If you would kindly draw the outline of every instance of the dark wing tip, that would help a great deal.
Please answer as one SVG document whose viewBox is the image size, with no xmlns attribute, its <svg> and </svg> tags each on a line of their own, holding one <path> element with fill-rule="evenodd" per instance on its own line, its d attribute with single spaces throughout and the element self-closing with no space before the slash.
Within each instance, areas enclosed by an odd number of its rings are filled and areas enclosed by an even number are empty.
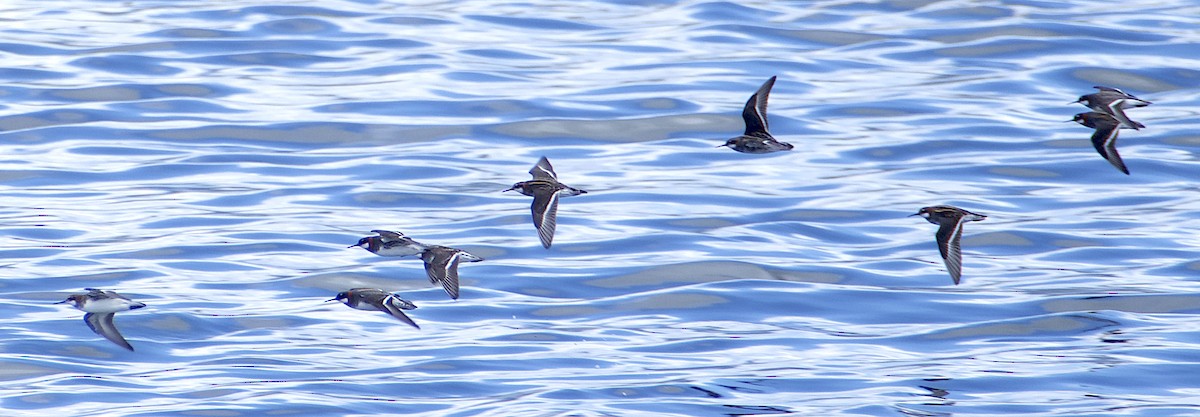
<svg viewBox="0 0 1200 417">
<path fill-rule="evenodd" d="M 545 178 L 556 179 L 557 176 L 547 157 L 542 156 L 536 164 L 531 168 L 529 172 L 534 179 Z"/>
<path fill-rule="evenodd" d="M 776 80 L 777 76 L 773 76 L 762 84 L 758 90 L 748 99 L 743 109 L 742 116 L 746 127 L 743 135 L 750 135 L 760 133 L 767 133 L 769 130 L 767 116 L 767 106 L 769 98 L 769 94 Z"/>
<path fill-rule="evenodd" d="M 1120 158 L 1118 154 L 1115 159 L 1110 161 L 1114 166 L 1126 175 L 1130 175 L 1130 171 L 1124 163 Z"/>
<path fill-rule="evenodd" d="M 122 347 L 130 351 L 134 351 L 132 345 L 124 338 L 116 327 L 113 321 L 115 313 L 88 313 L 84 318 L 89 327 L 93 332 Z"/>
<path fill-rule="evenodd" d="M 442 285 L 444 289 L 450 297 L 451 299 L 456 300 L 459 298 L 460 292 L 458 287 L 457 282 L 451 283 L 448 281 L 443 281 Z"/>
<path fill-rule="evenodd" d="M 948 257 L 943 260 L 947 268 L 949 274 L 953 281 L 955 285 L 959 284 L 961 280 L 961 252 L 958 259 Z"/>
<path fill-rule="evenodd" d="M 548 249 L 551 247 L 554 235 L 553 227 L 546 227 L 545 222 L 538 230 L 540 242 L 544 248 Z"/>
<path fill-rule="evenodd" d="M 402 311 L 397 309 L 393 309 L 389 308 L 386 312 L 391 316 L 396 319 L 401 321 L 415 328 L 420 329 L 420 326 L 413 320 Z"/>
<path fill-rule="evenodd" d="M 540 240 L 544 248 L 550 248 L 556 228 L 556 215 L 559 196 L 559 191 L 548 195 L 536 195 L 531 208 L 534 225 L 538 232 Z"/>
<path fill-rule="evenodd" d="M 1094 134 L 1092 135 L 1091 140 L 1096 151 L 1112 165 L 1120 171 L 1127 175 L 1131 174 L 1116 149 L 1116 142 L 1120 129 L 1118 124 L 1106 124 L 1102 126 L 1098 125 Z"/>
<path fill-rule="evenodd" d="M 448 267 L 446 276 L 441 280 L 441 284 L 446 293 L 450 296 L 451 299 L 456 300 L 459 298 L 459 280 L 457 270 L 459 261 L 455 258 Z"/>
<path fill-rule="evenodd" d="M 446 271 L 446 277 L 443 279 L 442 284 L 447 293 L 453 300 L 457 300 L 459 297 L 459 284 L 458 267 L 461 259 L 461 255 L 457 253 L 451 255 Z"/>
<path fill-rule="evenodd" d="M 393 310 L 389 309 L 388 314 L 397 319 L 415 328 L 420 329 L 420 326 L 413 320 L 403 312 L 400 310 Z"/>
</svg>

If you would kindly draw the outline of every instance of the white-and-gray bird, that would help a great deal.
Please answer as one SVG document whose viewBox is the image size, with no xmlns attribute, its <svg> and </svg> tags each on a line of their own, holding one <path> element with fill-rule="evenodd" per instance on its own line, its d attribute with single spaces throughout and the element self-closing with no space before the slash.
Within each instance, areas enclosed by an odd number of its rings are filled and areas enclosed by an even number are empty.
<svg viewBox="0 0 1200 417">
<path fill-rule="evenodd" d="M 93 332 L 126 349 L 133 351 L 133 347 L 129 344 L 116 327 L 113 320 L 116 312 L 126 311 L 146 307 L 144 303 L 132 301 L 128 298 L 111 291 L 89 288 L 84 289 L 90 292 L 83 294 L 75 294 L 56 304 L 71 303 L 77 309 L 87 312 L 84 317 L 84 321 Z"/>
<path fill-rule="evenodd" d="M 462 262 L 479 262 L 485 259 L 460 249 L 437 245 L 429 245 L 418 242 L 398 232 L 382 230 L 373 230 L 378 236 L 365 237 L 360 239 L 357 244 L 349 247 L 361 247 L 376 255 L 394 257 L 417 255 L 422 259 L 426 273 L 432 283 L 441 285 L 452 299 L 457 299 L 459 295 L 459 288 L 458 265 Z"/>
<path fill-rule="evenodd" d="M 405 300 L 394 294 L 379 289 L 369 288 L 356 288 L 340 292 L 332 299 L 326 301 L 340 301 L 352 308 L 360 310 L 373 310 L 385 312 L 391 316 L 416 328 L 421 328 L 414 321 L 405 314 L 403 310 L 412 310 L 418 308 L 412 302 Z"/>
<path fill-rule="evenodd" d="M 372 234 L 377 232 L 378 236 L 362 237 L 356 244 L 348 247 L 362 247 L 370 252 L 380 256 L 398 257 L 419 255 L 423 251 L 426 246 L 398 232 L 383 230 L 371 230 Z"/>
</svg>

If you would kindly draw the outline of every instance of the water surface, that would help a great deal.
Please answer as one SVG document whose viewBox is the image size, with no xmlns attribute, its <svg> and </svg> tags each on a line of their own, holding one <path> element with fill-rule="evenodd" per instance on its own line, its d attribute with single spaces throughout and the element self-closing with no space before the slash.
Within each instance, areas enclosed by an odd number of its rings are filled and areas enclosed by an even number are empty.
<svg viewBox="0 0 1200 417">
<path fill-rule="evenodd" d="M 307 415 L 521 416 L 934 415 L 1186 415 L 1194 413 L 1200 304 L 1196 171 L 1200 7 L 1188 1 L 1119 2 L 816 1 L 812 2 L 350 2 L 293 3 L 20 1 L 3 6 L 0 76 L 0 266 L 0 405 L 8 416 Z M 1120 152 L 1133 175 L 1122 175 L 1094 152 L 1089 129 L 1065 121 L 1086 108 L 1069 103 L 1095 85 L 1115 86 L 1155 103 L 1129 113 L 1149 128 L 1121 131 Z M 461 266 L 462 298 L 454 302 L 426 279 L 419 260 L 382 258 L 348 246 L 374 229 L 395 229 L 423 242 L 464 248 L 488 260 Z M 554 247 L 543 250 L 530 221 L 530 198 L 500 191 L 529 178 L 527 171 L 544 154 L 565 183 L 590 193 L 561 200 Z M 129 353 L 87 330 L 80 312 L 54 303 L 87 287 L 114 289 L 150 307 L 117 315 L 118 326 L 138 351 Z M 934 226 L 908 214 L 934 204 L 952 204 L 990 216 L 964 230 L 964 282 L 952 286 L 933 242 Z M 797 147 L 793 152 L 749 156 L 714 147 L 742 131 L 741 108 L 751 93 L 772 74 L 770 130 Z M 419 331 L 385 316 L 323 301 L 351 287 L 382 287 L 415 302 Z"/>
</svg>

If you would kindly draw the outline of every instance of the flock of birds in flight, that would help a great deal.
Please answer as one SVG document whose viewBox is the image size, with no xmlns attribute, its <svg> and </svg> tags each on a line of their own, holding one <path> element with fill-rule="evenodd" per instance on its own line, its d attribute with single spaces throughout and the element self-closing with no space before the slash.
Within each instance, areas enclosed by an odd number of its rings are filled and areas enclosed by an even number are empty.
<svg viewBox="0 0 1200 417">
<path fill-rule="evenodd" d="M 460 249 L 420 243 L 398 232 L 385 230 L 372 230 L 376 235 L 362 238 L 349 248 L 360 247 L 376 255 L 390 257 L 417 256 L 422 260 L 430 283 L 441 285 L 452 300 L 459 297 L 458 265 L 462 262 L 478 262 L 484 259 Z M 1153 104 L 1115 88 L 1095 86 L 1098 92 L 1082 96 L 1075 102 L 1086 106 L 1093 111 L 1076 114 L 1072 120 L 1095 130 L 1090 139 L 1097 152 L 1116 168 L 1129 176 L 1129 171 L 1117 152 L 1115 144 L 1120 129 L 1142 129 L 1144 125 L 1128 118 L 1124 110 Z M 581 195 L 587 192 L 560 183 L 548 159 L 543 156 L 530 170 L 531 180 L 516 183 L 504 192 L 515 191 L 534 198 L 531 207 L 533 224 L 544 248 L 550 249 L 555 232 L 557 209 L 560 197 Z M 87 293 L 72 295 L 57 304 L 72 303 L 74 307 L 85 312 L 84 321 L 91 330 L 125 349 L 135 350 L 114 326 L 114 313 L 146 307 L 144 303 L 133 301 L 115 292 L 87 287 Z M 923 207 L 915 215 L 939 226 L 935 236 L 942 259 L 955 285 L 960 284 L 962 267 L 961 242 L 963 223 L 984 220 L 987 216 L 949 205 Z M 793 149 L 793 145 L 776 140 L 768 131 L 767 100 L 777 77 L 772 76 L 747 101 L 742 114 L 746 127 L 744 133 L 716 147 L 728 147 L 741 153 L 762 154 Z M 330 301 L 339 301 L 354 309 L 383 312 L 418 329 L 419 325 L 403 312 L 418 307 L 394 293 L 375 288 L 353 288 L 336 294 Z"/>
</svg>

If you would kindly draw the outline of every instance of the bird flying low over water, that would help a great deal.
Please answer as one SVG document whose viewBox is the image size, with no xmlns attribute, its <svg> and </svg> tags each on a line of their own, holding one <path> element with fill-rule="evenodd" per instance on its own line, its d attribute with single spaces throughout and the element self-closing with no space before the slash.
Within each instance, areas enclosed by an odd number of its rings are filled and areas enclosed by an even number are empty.
<svg viewBox="0 0 1200 417">
<path fill-rule="evenodd" d="M 383 230 L 371 230 L 379 235 L 361 238 L 357 244 L 348 247 L 362 247 L 370 252 L 380 256 L 399 257 L 417 255 L 422 259 L 427 275 L 432 283 L 441 285 L 452 299 L 457 299 L 459 295 L 459 287 L 458 266 L 461 261 L 478 262 L 485 259 L 460 249 L 437 245 L 429 245 L 418 242 L 398 232 Z"/>
<path fill-rule="evenodd" d="M 356 288 L 340 292 L 332 299 L 326 301 L 340 301 L 352 308 L 360 310 L 375 310 L 384 312 L 399 320 L 419 329 L 421 328 L 402 311 L 418 308 L 412 302 L 405 300 L 396 295 L 379 289 L 367 288 Z"/>
<path fill-rule="evenodd" d="M 440 284 L 452 299 L 459 299 L 459 285 L 458 266 L 461 261 L 472 262 L 479 262 L 485 259 L 459 249 L 434 245 L 429 245 L 420 255 L 425 264 L 425 270 L 431 283 Z"/>
<path fill-rule="evenodd" d="M 370 252 L 380 256 L 393 256 L 398 257 L 419 255 L 424 249 L 424 245 L 398 232 L 383 230 L 371 230 L 372 234 L 377 232 L 378 236 L 363 237 L 356 244 L 348 247 L 362 247 Z"/>
<path fill-rule="evenodd" d="M 84 288 L 89 292 L 85 294 L 75 294 L 56 304 L 71 303 L 77 309 L 87 312 L 84 317 L 84 321 L 93 332 L 126 349 L 134 351 L 133 347 L 129 344 L 116 327 L 113 320 L 116 312 L 126 311 L 146 307 L 144 303 L 132 301 L 128 298 L 111 291 L 89 288 Z"/>
<path fill-rule="evenodd" d="M 986 216 L 948 205 L 941 205 L 921 208 L 918 212 L 909 216 L 921 216 L 931 223 L 939 225 L 939 228 L 935 235 L 939 250 L 949 273 L 955 285 L 959 285 L 961 278 L 962 260 L 960 244 L 964 222 L 985 220 Z"/>
<path fill-rule="evenodd" d="M 727 140 L 726 143 L 716 147 L 729 147 L 737 152 L 756 154 L 768 153 L 793 149 L 793 145 L 778 141 L 768 132 L 767 105 L 769 94 L 776 80 L 777 76 L 772 76 L 751 96 L 745 105 L 742 115 L 746 126 L 745 131 L 742 135 Z"/>
<path fill-rule="evenodd" d="M 574 196 L 587 193 L 583 190 L 574 188 L 558 182 L 556 174 L 547 158 L 543 156 L 529 172 L 533 176 L 532 180 L 516 183 L 504 192 L 515 190 L 526 196 L 532 196 L 534 199 L 531 207 L 533 223 L 539 234 L 539 237 L 544 248 L 550 248 L 555 234 L 557 209 L 560 196 Z"/>
<path fill-rule="evenodd" d="M 1084 105 L 1096 112 L 1104 113 L 1111 116 L 1124 126 L 1135 130 L 1146 127 L 1142 124 L 1129 119 L 1124 110 L 1132 108 L 1149 106 L 1151 102 L 1140 99 L 1117 88 L 1101 86 L 1093 86 L 1100 91 L 1092 94 L 1080 96 L 1078 100 L 1072 103 L 1079 103 Z"/>
<path fill-rule="evenodd" d="M 1106 113 L 1098 112 L 1088 112 L 1075 115 L 1072 120 L 1087 127 L 1095 129 L 1091 137 L 1091 141 L 1096 151 L 1112 165 L 1125 174 L 1130 175 L 1129 171 L 1116 149 L 1116 143 L 1119 131 L 1122 126 L 1118 120 Z"/>
</svg>

